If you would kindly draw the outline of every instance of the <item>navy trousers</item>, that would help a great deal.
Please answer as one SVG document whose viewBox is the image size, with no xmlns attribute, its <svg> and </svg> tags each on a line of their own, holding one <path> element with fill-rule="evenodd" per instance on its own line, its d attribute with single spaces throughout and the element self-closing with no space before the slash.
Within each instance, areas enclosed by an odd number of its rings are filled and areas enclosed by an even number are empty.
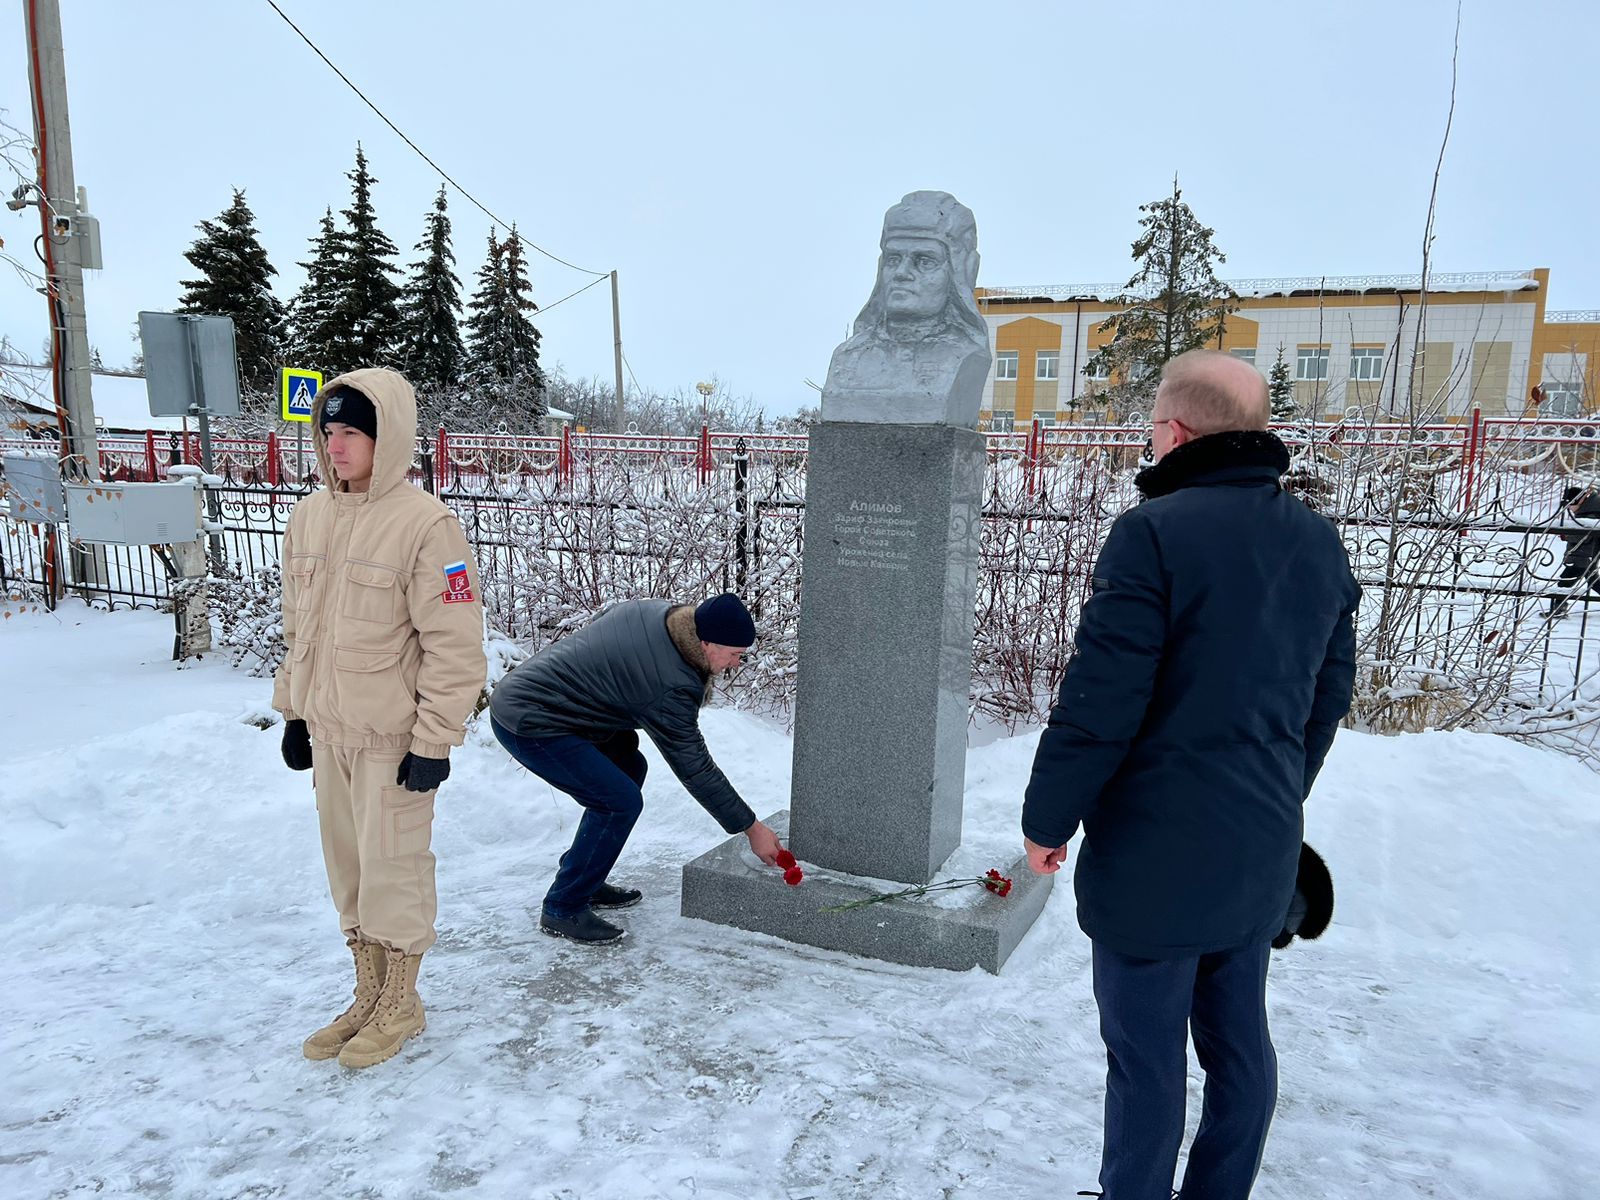
<svg viewBox="0 0 1600 1200">
<path fill-rule="evenodd" d="M 1093 944 L 1093 981 L 1108 1062 L 1104 1142 L 1100 1181 L 1105 1200 L 1169 1200 L 1185 1122 L 1187 1061 L 1186 1033 L 1191 1034 L 1206 1079 L 1200 1125 L 1191 1147 L 1180 1194 L 1182 1200 L 1247 1200 L 1258 1171 L 1277 1097 L 1277 1063 L 1268 1028 L 1264 996 L 1270 946 L 1265 942 L 1220 952 L 1170 960 L 1136 959 Z"/>
<path fill-rule="evenodd" d="M 515 760 L 560 790 L 574 797 L 584 808 L 571 848 L 562 856 L 554 882 L 544 897 L 543 909 L 552 916 L 569 917 L 582 912 L 615 865 L 643 808 L 642 786 L 649 768 L 633 731 L 619 732 L 600 742 L 576 735 L 532 739 L 512 732 L 491 719 L 493 733 Z"/>
</svg>

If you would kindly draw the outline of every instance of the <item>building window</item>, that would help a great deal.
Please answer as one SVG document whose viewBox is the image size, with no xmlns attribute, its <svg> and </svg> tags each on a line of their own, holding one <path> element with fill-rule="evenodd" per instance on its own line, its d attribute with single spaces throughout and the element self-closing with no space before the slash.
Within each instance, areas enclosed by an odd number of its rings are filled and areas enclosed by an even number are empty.
<svg viewBox="0 0 1600 1200">
<path fill-rule="evenodd" d="M 1254 366 L 1256 359 L 1256 348 L 1237 348 L 1229 351 L 1230 354 Z"/>
<path fill-rule="evenodd" d="M 1039 350 L 1036 355 L 1036 379 L 1043 381 L 1052 381 L 1059 379 L 1059 350 Z"/>
<path fill-rule="evenodd" d="M 1325 346 L 1306 345 L 1297 347 L 1296 379 L 1300 381 L 1313 381 L 1326 380 L 1328 375 L 1330 349 Z"/>
<path fill-rule="evenodd" d="M 1104 382 L 1110 379 L 1109 370 L 1102 361 L 1092 357 L 1084 369 L 1084 375 L 1087 380 L 1094 382 Z"/>
<path fill-rule="evenodd" d="M 1538 411 L 1541 417 L 1556 418 L 1574 418 L 1584 416 L 1583 389 L 1580 383 L 1561 383 L 1547 382 L 1541 385 L 1545 398 Z"/>
<path fill-rule="evenodd" d="M 995 379 L 1014 381 L 1018 376 L 1018 360 L 1019 356 L 1017 351 L 1001 351 L 996 354 L 995 365 Z"/>
<path fill-rule="evenodd" d="M 1349 368 L 1349 376 L 1352 381 L 1379 381 L 1383 378 L 1385 350 L 1382 346 L 1364 347 L 1352 347 Z"/>
<path fill-rule="evenodd" d="M 1009 433 L 1013 431 L 1015 415 L 1013 411 L 1007 411 L 995 410 L 991 416 L 989 426 L 991 432 L 1002 433 Z"/>
<path fill-rule="evenodd" d="M 1035 417 L 1041 428 L 1054 428 L 1057 424 L 1057 414 L 1053 412 L 1036 412 Z"/>
</svg>

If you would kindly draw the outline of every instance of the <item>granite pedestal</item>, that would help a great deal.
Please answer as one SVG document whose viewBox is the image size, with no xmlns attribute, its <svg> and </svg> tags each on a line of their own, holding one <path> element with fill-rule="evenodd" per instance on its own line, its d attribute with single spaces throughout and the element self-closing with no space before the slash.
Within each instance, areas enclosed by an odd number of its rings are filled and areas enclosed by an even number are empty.
<svg viewBox="0 0 1600 1200">
<path fill-rule="evenodd" d="M 842 912 L 823 911 L 829 907 L 898 889 L 898 885 L 841 874 L 807 864 L 809 872 L 800 886 L 787 886 L 780 871 L 764 866 L 750 853 L 746 839 L 738 835 L 684 866 L 682 915 L 772 935 L 790 941 L 918 967 L 966 970 L 976 966 L 996 974 L 1043 909 L 1055 877 L 1031 875 L 1024 856 L 999 869 L 1014 880 L 1011 892 L 1002 898 L 975 886 L 922 898 L 876 903 Z M 784 810 L 765 820 L 782 838 L 787 833 L 789 814 Z"/>
<path fill-rule="evenodd" d="M 975 431 L 944 426 L 824 422 L 812 431 L 807 487 L 791 809 L 792 850 L 800 858 L 851 874 L 915 884 L 926 882 L 960 842 L 984 460 L 984 439 Z"/>
<path fill-rule="evenodd" d="M 1002 898 L 974 888 L 959 902 L 895 901 L 840 913 L 820 911 L 833 904 L 932 880 L 960 843 L 985 448 L 981 434 L 959 427 L 823 421 L 810 434 L 791 805 L 774 826 L 810 874 L 801 888 L 789 889 L 777 871 L 753 864 L 745 837 L 736 837 L 684 867 L 682 913 L 800 942 L 913 965 L 998 971 L 1044 905 L 1054 879 L 1030 875 L 1023 857 L 998 868 L 1015 880 L 1013 893 Z"/>
</svg>

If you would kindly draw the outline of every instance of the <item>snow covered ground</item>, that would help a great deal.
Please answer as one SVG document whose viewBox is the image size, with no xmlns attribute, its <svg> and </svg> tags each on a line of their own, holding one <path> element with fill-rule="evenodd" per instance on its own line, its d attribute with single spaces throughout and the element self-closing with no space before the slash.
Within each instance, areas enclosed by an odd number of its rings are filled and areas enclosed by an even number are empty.
<svg viewBox="0 0 1600 1200">
<path fill-rule="evenodd" d="M 576 821 L 577 807 L 513 765 L 483 729 L 474 729 L 438 804 L 440 942 L 422 966 L 430 1028 L 397 1061 L 359 1074 L 300 1057 L 299 1041 L 346 1003 L 348 961 L 324 887 L 309 777 L 282 768 L 277 731 L 257 728 L 270 688 L 213 658 L 179 671 L 169 661 L 171 618 L 68 606 L 0 620 L 0 1080 L 0 1197 L 534 1197 L 543 1200 L 1058 1197 L 1095 1184 L 1103 1071 L 1084 941 L 1064 885 L 1001 976 L 920 971 L 805 948 L 677 916 L 680 866 L 721 836 L 653 756 L 645 816 L 617 874 L 647 890 L 622 946 L 592 951 L 536 935 L 537 901 Z M 1321 941 L 1275 954 L 1271 1001 L 1283 1092 L 1256 1197 L 1268 1200 L 1424 1197 L 1586 1199 L 1600 1193 L 1600 779 L 1569 759 L 1477 734 L 1384 739 L 1342 732 L 1308 810 L 1309 838 L 1329 860 L 1340 892 L 1335 924 Z M 791 743 L 780 729 L 736 712 L 710 711 L 705 723 L 713 751 L 761 814 L 786 806 Z M 968 839 L 1012 838 L 1034 736 L 976 746 L 968 757 Z"/>
</svg>

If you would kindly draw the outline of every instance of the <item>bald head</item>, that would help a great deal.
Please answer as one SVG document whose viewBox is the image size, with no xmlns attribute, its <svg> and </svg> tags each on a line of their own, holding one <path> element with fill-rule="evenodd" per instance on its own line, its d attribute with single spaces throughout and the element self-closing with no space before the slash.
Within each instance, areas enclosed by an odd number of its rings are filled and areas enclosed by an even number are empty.
<svg viewBox="0 0 1600 1200">
<path fill-rule="evenodd" d="M 1197 437 L 1234 430 L 1266 430 L 1270 420 L 1270 403 L 1266 380 L 1252 365 L 1231 354 L 1213 350 L 1192 350 L 1174 357 L 1164 367 L 1155 405 L 1157 419 L 1177 420 Z"/>
</svg>

